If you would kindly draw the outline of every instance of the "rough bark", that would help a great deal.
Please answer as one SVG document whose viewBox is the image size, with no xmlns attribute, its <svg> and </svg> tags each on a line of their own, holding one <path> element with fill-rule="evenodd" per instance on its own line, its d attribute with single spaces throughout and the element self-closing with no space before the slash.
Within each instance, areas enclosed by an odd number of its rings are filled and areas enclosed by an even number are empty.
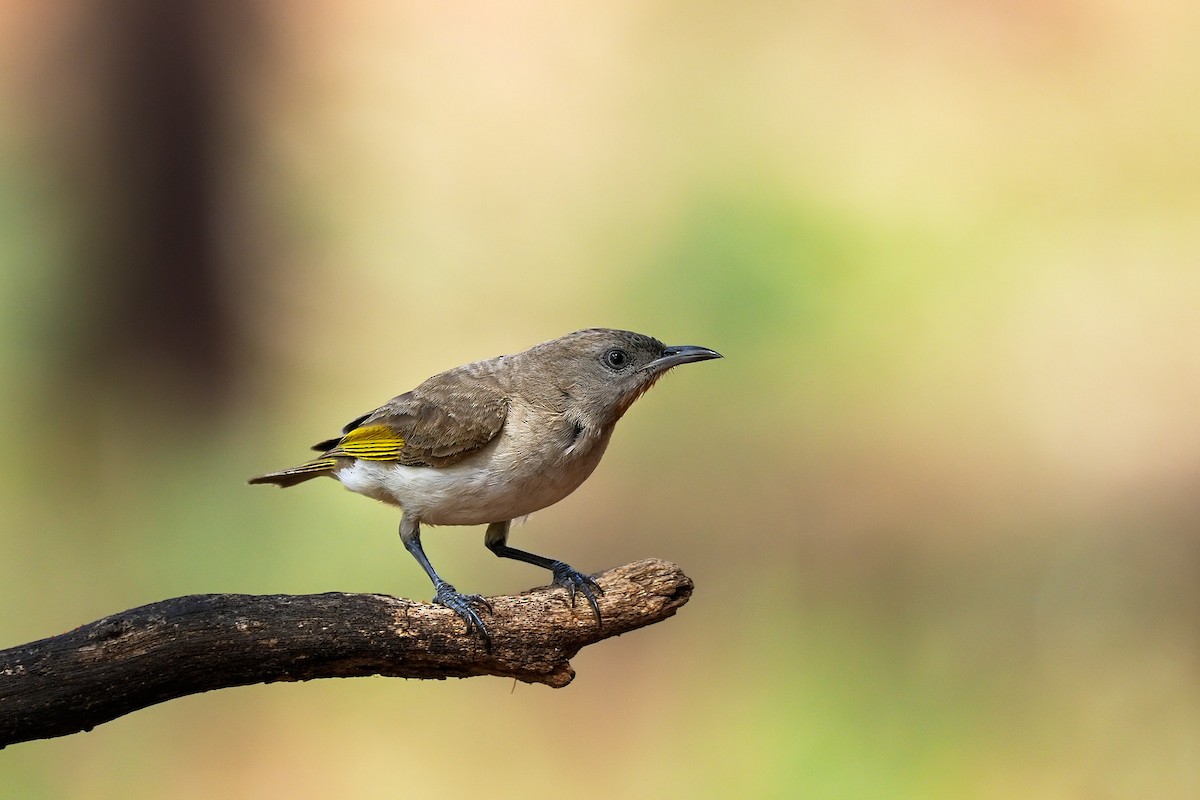
<svg viewBox="0 0 1200 800">
<path fill-rule="evenodd" d="M 465 634 L 463 621 L 446 608 L 382 595 L 333 593 L 313 595 L 193 595 L 166 600 L 114 614 L 61 635 L 0 651 L 0 745 L 85 731 L 130 712 L 177 697 L 230 686 L 320 678 L 376 675 L 431 679 L 493 675 L 562 688 L 575 677 L 569 661 L 582 647 L 668 618 L 690 599 L 692 582 L 676 565 L 656 559 L 617 567 L 596 577 L 605 593 L 598 598 L 604 624 L 598 627 L 589 605 L 579 597 L 573 607 L 562 587 L 543 587 L 520 595 L 489 598 L 493 610 L 484 616 L 491 632 L 490 649 L 479 636 Z"/>
</svg>

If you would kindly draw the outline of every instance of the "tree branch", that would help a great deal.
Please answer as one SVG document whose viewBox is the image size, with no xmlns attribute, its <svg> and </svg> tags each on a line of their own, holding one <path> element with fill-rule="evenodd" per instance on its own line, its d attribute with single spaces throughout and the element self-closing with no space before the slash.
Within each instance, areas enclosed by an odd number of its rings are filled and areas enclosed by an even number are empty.
<svg viewBox="0 0 1200 800">
<path fill-rule="evenodd" d="M 194 595 L 175 598 L 124 611 L 54 637 L 0 651 L 0 746 L 83 731 L 144 707 L 190 694 L 244 684 L 374 675 L 425 679 L 493 675 L 556 687 L 566 686 L 575 675 L 568 661 L 584 646 L 669 618 L 690 599 L 693 583 L 674 563 L 651 559 L 620 566 L 596 577 L 604 592 L 598 599 L 604 622 L 599 629 L 587 603 L 570 604 L 562 587 L 544 587 L 519 595 L 490 598 L 493 611 L 486 617 L 493 638 L 490 651 L 478 636 L 465 634 L 462 621 L 446 608 L 382 595 L 334 593 L 311 595 Z"/>
</svg>

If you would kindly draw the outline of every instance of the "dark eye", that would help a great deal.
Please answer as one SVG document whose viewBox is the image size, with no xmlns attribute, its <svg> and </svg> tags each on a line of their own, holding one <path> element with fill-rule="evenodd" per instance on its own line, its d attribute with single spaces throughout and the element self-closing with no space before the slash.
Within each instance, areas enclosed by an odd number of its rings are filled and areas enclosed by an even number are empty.
<svg viewBox="0 0 1200 800">
<path fill-rule="evenodd" d="M 605 364 L 612 369 L 619 370 L 628 365 L 630 358 L 627 352 L 623 350 L 614 348 L 606 352 L 603 358 Z"/>
</svg>

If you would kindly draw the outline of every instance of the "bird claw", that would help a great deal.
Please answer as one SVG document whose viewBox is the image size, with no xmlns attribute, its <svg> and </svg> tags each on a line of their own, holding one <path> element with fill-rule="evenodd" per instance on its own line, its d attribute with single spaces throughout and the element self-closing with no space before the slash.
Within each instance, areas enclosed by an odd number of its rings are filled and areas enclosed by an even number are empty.
<svg viewBox="0 0 1200 800">
<path fill-rule="evenodd" d="M 441 605 L 453 611 L 463 620 L 466 625 L 468 633 L 474 632 L 478 633 L 490 650 L 491 640 L 490 633 L 473 606 L 479 606 L 491 613 L 493 609 L 489 601 L 479 594 L 467 595 L 460 593 L 450 584 L 443 582 L 437 586 L 433 600 L 435 604 Z"/>
<path fill-rule="evenodd" d="M 567 590 L 572 607 L 574 606 L 577 591 L 583 594 L 588 602 L 595 616 L 598 626 L 602 625 L 602 619 L 595 593 L 604 594 L 603 588 L 590 576 L 583 574 L 561 561 L 557 561 L 552 566 L 553 579 L 552 583 Z"/>
</svg>

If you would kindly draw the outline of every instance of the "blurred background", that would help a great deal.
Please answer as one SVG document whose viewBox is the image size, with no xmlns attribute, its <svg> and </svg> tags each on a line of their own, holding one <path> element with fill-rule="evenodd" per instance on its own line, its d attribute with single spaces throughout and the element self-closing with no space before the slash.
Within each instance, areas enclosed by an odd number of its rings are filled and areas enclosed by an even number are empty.
<svg viewBox="0 0 1200 800">
<path fill-rule="evenodd" d="M 6 455 L 0 470 L 0 648 L 56 634 L 116 611 L 185 593 L 385 592 L 427 600 L 431 586 L 397 540 L 398 513 L 321 481 L 283 492 L 244 485 L 247 476 L 301 461 L 310 444 L 435 372 L 597 324 L 720 349 L 727 359 L 677 371 L 629 412 L 597 474 L 573 496 L 514 531 L 513 543 L 593 571 L 652 555 L 677 561 L 697 582 L 693 600 L 675 619 L 581 652 L 574 684 L 562 691 L 492 679 L 440 682 L 363 679 L 238 688 L 172 701 L 71 737 L 16 745 L 0 754 L 0 794 L 25 798 L 534 796 L 550 792 L 574 797 L 1183 798 L 1200 796 L 1200 95 L 1200 6 L 1187 0 L 750 2 L 466 3 L 8 0 L 0 4 L 0 397 Z M 489 555 L 479 529 L 443 528 L 425 536 L 432 560 L 463 590 L 508 594 L 543 582 L 542 572 Z"/>
</svg>

